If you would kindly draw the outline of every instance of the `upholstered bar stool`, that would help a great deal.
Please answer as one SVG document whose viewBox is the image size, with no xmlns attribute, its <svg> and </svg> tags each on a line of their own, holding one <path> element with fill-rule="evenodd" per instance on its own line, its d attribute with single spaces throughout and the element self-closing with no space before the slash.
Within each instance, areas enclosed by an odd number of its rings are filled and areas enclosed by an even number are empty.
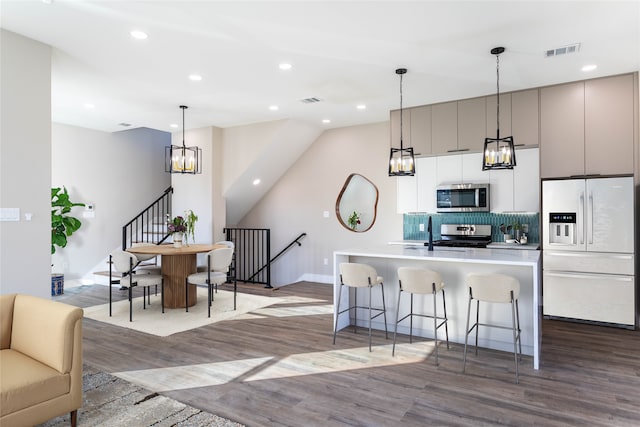
<svg viewBox="0 0 640 427">
<path fill-rule="evenodd" d="M 475 336 L 476 356 L 478 351 L 478 330 L 479 326 L 484 326 L 503 329 L 512 329 L 513 338 L 516 384 L 519 383 L 518 361 L 521 356 L 522 351 L 518 304 L 518 300 L 520 289 L 520 284 L 518 280 L 511 276 L 500 274 L 471 274 L 467 276 L 467 284 L 469 287 L 469 296 L 463 364 L 463 372 L 465 371 L 466 365 L 468 337 L 475 327 L 476 337 Z M 512 325 L 507 325 L 487 324 L 479 322 L 479 310 L 481 301 L 487 303 L 496 303 L 511 304 Z M 476 320 L 473 326 L 469 328 L 472 300 L 476 300 Z"/>
<path fill-rule="evenodd" d="M 381 315 L 384 315 L 385 332 L 385 336 L 388 340 L 386 312 L 386 308 L 384 296 L 384 291 L 383 278 L 379 276 L 374 268 L 366 264 L 352 263 L 342 263 L 339 265 L 340 277 L 340 288 L 338 292 L 338 300 L 336 310 L 336 319 L 334 327 L 334 331 L 333 344 L 335 344 L 337 329 L 339 315 L 352 309 L 356 310 L 356 316 L 358 308 L 368 310 L 369 318 L 369 349 L 371 352 L 371 323 L 373 319 Z M 346 308 L 340 311 L 340 302 L 343 286 L 354 287 L 354 295 L 353 304 Z M 382 297 L 382 308 L 375 308 L 371 306 L 372 287 L 380 284 Z M 358 288 L 368 288 L 368 306 L 357 306 L 357 292 Z M 378 312 L 372 316 L 372 311 Z"/>
<path fill-rule="evenodd" d="M 447 349 L 449 349 L 447 318 L 444 284 L 440 274 L 435 271 L 423 268 L 401 267 L 398 269 L 399 287 L 399 293 L 398 298 L 392 355 L 395 355 L 395 349 L 398 324 L 407 318 L 410 319 L 409 339 L 411 344 L 412 340 L 413 318 L 415 316 L 429 318 L 433 319 L 435 350 L 435 364 L 438 365 L 438 338 L 437 333 L 439 328 L 445 326 Z M 414 313 L 414 295 L 433 295 L 433 314 L 426 314 Z M 401 298 L 403 292 L 408 292 L 410 295 L 410 310 L 408 314 L 401 318 L 399 317 Z M 441 291 L 442 293 L 444 316 L 438 316 L 437 311 L 437 294 Z"/>
</svg>

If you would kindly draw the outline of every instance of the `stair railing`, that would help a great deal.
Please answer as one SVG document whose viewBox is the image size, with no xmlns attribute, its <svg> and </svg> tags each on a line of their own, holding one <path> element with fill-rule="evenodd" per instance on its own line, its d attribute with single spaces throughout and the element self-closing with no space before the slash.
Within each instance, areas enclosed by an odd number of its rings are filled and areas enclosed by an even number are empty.
<svg viewBox="0 0 640 427">
<path fill-rule="evenodd" d="M 133 244 L 142 242 L 147 243 L 160 244 L 169 237 L 166 220 L 167 214 L 171 214 L 173 188 L 169 187 L 153 202 L 126 224 L 122 227 L 122 249 L 125 250 Z"/>
</svg>

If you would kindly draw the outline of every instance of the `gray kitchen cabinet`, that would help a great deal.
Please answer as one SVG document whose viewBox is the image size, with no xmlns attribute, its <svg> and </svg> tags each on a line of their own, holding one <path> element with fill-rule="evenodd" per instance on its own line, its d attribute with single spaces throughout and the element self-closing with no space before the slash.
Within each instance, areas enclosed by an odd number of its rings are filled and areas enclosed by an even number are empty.
<svg viewBox="0 0 640 427">
<path fill-rule="evenodd" d="M 486 97 L 482 97 L 458 101 L 457 140 L 457 150 L 462 151 L 472 151 L 479 152 L 483 151 L 484 145 L 484 141 L 487 130 L 486 121 Z"/>
<path fill-rule="evenodd" d="M 622 174 L 633 173 L 633 143 L 634 75 L 627 74 L 590 80 L 545 88 L 540 91 L 541 136 L 540 140 L 541 178 L 599 174 Z"/>
<path fill-rule="evenodd" d="M 500 137 L 512 136 L 512 94 L 500 94 Z M 496 138 L 497 134 L 497 95 L 486 97 L 486 137 L 492 138 Z M 480 148 L 483 150 L 484 146 Z"/>
<path fill-rule="evenodd" d="M 457 101 L 431 105 L 431 109 L 432 120 L 431 124 L 432 138 L 432 154 L 443 154 L 456 152 L 458 148 L 457 142 L 458 138 L 458 114 Z"/>
<path fill-rule="evenodd" d="M 585 81 L 585 174 L 632 174 L 634 169 L 633 134 L 633 75 L 626 75 L 616 76 Z"/>
<path fill-rule="evenodd" d="M 530 90 L 521 91 L 511 93 L 511 100 L 510 104 L 511 110 L 511 134 L 514 139 L 515 146 L 539 146 L 539 89 L 532 89 Z M 502 109 L 502 99 L 501 101 L 501 111 Z"/>
<path fill-rule="evenodd" d="M 558 177 L 584 174 L 584 131 L 585 127 L 584 106 L 584 81 L 542 88 L 540 92 L 540 144 L 541 178 Z"/>
<path fill-rule="evenodd" d="M 418 107 L 410 108 L 410 123 L 411 145 L 414 149 L 414 155 L 419 156 L 423 156 L 430 155 L 432 151 L 431 144 L 432 139 L 431 130 L 432 123 L 431 112 L 431 106 L 422 106 Z"/>
</svg>

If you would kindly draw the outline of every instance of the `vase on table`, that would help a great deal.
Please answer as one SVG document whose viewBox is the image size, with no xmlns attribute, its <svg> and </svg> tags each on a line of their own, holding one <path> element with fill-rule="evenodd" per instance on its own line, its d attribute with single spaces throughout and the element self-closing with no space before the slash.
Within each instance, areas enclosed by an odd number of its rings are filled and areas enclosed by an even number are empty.
<svg viewBox="0 0 640 427">
<path fill-rule="evenodd" d="M 184 233 L 180 232 L 176 232 L 172 234 L 173 244 L 174 247 L 176 248 L 180 248 L 184 245 L 183 244 Z"/>
</svg>

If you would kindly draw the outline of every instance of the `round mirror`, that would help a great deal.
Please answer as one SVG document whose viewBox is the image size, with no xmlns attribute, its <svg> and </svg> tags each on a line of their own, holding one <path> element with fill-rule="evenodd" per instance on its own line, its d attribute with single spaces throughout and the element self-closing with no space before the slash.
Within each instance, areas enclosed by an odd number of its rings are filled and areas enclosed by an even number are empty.
<svg viewBox="0 0 640 427">
<path fill-rule="evenodd" d="M 370 229 L 373 225 L 376 219 L 378 196 L 378 189 L 372 182 L 363 176 L 355 173 L 350 175 L 346 180 L 336 202 L 336 212 L 338 220 L 345 228 L 355 232 L 364 232 Z"/>
</svg>

